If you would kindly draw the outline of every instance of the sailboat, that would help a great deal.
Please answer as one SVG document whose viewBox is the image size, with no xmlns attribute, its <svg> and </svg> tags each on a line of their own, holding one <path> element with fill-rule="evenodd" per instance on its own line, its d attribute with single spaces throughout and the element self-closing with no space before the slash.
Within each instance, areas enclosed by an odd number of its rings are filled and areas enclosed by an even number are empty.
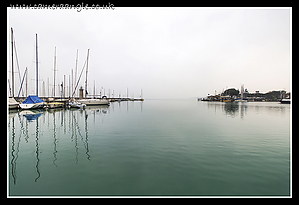
<svg viewBox="0 0 299 205">
<path fill-rule="evenodd" d="M 55 109 L 53 108 L 60 108 L 64 106 L 64 103 L 63 102 L 59 102 L 55 101 L 55 76 L 56 66 L 56 48 L 55 46 L 54 61 L 54 84 L 53 82 L 54 88 L 53 90 L 54 92 L 53 96 L 54 98 L 52 98 L 53 100 L 53 102 L 48 102 L 47 104 L 47 108 L 51 109 L 51 108 Z"/>
<path fill-rule="evenodd" d="M 81 99 L 77 100 L 78 103 L 82 103 L 88 105 L 86 106 L 99 105 L 108 105 L 110 104 L 108 100 L 106 99 L 88 99 L 87 96 L 88 92 L 87 91 L 87 82 L 88 66 L 89 50 L 88 48 L 87 58 L 86 71 L 85 89 L 85 99 Z"/>
<path fill-rule="evenodd" d="M 37 33 L 36 35 L 36 95 L 29 95 L 21 105 L 20 103 L 20 107 L 23 109 L 38 109 L 44 108 L 46 104 L 45 103 L 43 100 L 38 97 L 38 57 L 37 40 Z"/>
</svg>

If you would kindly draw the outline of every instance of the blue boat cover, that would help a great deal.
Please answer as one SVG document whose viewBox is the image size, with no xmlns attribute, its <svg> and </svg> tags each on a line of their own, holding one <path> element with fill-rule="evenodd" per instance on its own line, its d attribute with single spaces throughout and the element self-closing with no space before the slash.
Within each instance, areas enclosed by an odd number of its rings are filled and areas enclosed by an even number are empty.
<svg viewBox="0 0 299 205">
<path fill-rule="evenodd" d="M 23 103 L 24 104 L 32 104 L 44 102 L 44 101 L 37 96 L 35 95 L 29 95 L 25 100 Z"/>
</svg>

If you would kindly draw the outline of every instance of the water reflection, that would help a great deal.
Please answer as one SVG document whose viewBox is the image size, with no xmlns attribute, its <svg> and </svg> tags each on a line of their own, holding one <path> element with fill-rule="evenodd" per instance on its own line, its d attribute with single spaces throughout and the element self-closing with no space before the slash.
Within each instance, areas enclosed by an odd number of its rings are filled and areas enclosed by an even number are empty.
<svg viewBox="0 0 299 205">
<path fill-rule="evenodd" d="M 15 140 L 15 125 L 14 118 L 12 118 L 12 119 L 9 123 L 8 127 L 11 132 L 12 143 L 11 144 L 11 172 L 13 179 L 14 184 L 16 184 L 16 162 L 18 157 L 19 147 L 19 143 L 20 139 L 19 138 L 16 144 Z"/>
<path fill-rule="evenodd" d="M 19 112 L 9 114 L 9 162 L 9 185 L 11 195 L 119 195 L 177 194 L 212 195 L 229 193 L 236 194 L 274 193 L 268 191 L 279 178 L 284 182 L 275 187 L 289 187 L 288 179 L 289 173 L 289 137 L 288 125 L 289 105 L 280 107 L 273 104 L 238 104 L 195 102 L 190 100 L 174 101 L 156 101 L 111 103 L 110 107 L 89 107 L 85 110 L 75 109 L 58 109 L 45 111 L 35 119 L 31 121 Z M 223 183 L 241 187 L 244 183 L 244 192 L 236 192 L 236 189 L 228 189 L 228 192 L 221 192 Z M 191 182 L 203 182 L 203 186 L 194 187 Z M 182 187 L 185 189 L 173 193 L 173 187 Z M 284 117 L 272 118 L 272 113 L 280 115 L 286 113 Z M 202 187 L 210 187 L 206 192 Z M 143 187 L 150 182 L 150 186 Z M 260 182 L 265 185 L 261 188 Z M 173 170 L 169 176 L 169 170 Z"/>
<path fill-rule="evenodd" d="M 40 177 L 39 164 L 40 161 L 39 156 L 40 152 L 39 154 L 39 130 L 38 121 L 36 117 L 36 141 L 35 139 L 36 145 L 36 152 L 35 150 L 36 156 L 36 171 L 38 175 L 37 176 L 35 179 L 35 183 Z"/>
<path fill-rule="evenodd" d="M 283 114 L 287 111 L 286 110 L 290 108 L 290 105 L 281 104 L 277 102 L 249 102 L 245 103 L 239 102 L 228 103 L 216 102 L 200 102 L 198 103 L 202 103 L 210 109 L 210 110 L 214 110 L 215 113 L 220 112 L 225 115 L 229 117 L 235 117 L 240 116 L 240 118 L 244 118 L 248 112 L 249 110 L 258 113 L 262 112 L 266 112 L 274 114 Z"/>
<path fill-rule="evenodd" d="M 26 154 L 30 153 L 34 155 L 35 163 L 35 174 L 31 173 L 34 177 L 33 181 L 38 182 L 42 175 L 42 172 L 40 166 L 46 163 L 42 161 L 50 158 L 40 150 L 52 149 L 52 163 L 55 167 L 59 167 L 59 157 L 64 157 L 59 155 L 60 151 L 59 142 L 61 140 L 69 139 L 69 142 L 72 143 L 75 150 L 75 163 L 78 164 L 79 160 L 80 149 L 84 149 L 85 158 L 89 161 L 92 159 L 89 148 L 89 123 L 91 122 L 95 125 L 99 119 L 103 124 L 104 120 L 96 117 L 100 116 L 101 117 L 109 114 L 109 106 L 94 106 L 92 107 L 88 107 L 84 110 L 80 109 L 65 109 L 61 108 L 44 110 L 27 110 L 17 111 L 15 110 L 9 111 L 8 121 L 10 156 L 9 155 L 10 167 L 10 175 L 12 178 L 11 182 L 15 185 L 17 184 L 17 172 L 18 156 L 21 154 Z M 29 155 L 25 160 L 33 160 Z M 29 167 L 30 161 L 25 162 Z M 49 141 L 52 143 L 43 143 Z M 21 149 L 24 153 L 20 153 Z"/>
<path fill-rule="evenodd" d="M 44 110 L 9 110 L 8 117 L 9 149 L 9 170 L 10 184 L 13 186 L 18 184 L 18 177 L 25 176 L 34 183 L 39 183 L 43 177 L 48 178 L 50 166 L 55 170 L 63 169 L 66 163 L 72 163 L 77 164 L 94 162 L 97 158 L 93 156 L 96 152 L 95 147 L 90 145 L 90 137 L 94 140 L 100 140 L 101 136 L 99 132 L 99 128 L 106 120 L 108 114 L 122 112 L 124 113 L 143 112 L 143 102 L 129 102 L 125 101 L 112 103 L 109 107 L 108 105 L 86 107 L 86 109 L 68 109 L 60 108 Z"/>
<path fill-rule="evenodd" d="M 32 122 L 37 120 L 43 113 L 45 111 L 41 110 L 24 110 L 19 113 L 19 114 L 24 116 L 27 120 L 28 122 Z"/>
</svg>

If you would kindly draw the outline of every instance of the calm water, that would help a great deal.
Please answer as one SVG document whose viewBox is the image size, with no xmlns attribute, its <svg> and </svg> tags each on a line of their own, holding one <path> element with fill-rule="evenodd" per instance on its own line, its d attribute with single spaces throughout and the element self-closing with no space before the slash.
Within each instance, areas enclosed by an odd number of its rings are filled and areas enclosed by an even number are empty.
<svg viewBox="0 0 299 205">
<path fill-rule="evenodd" d="M 190 196 L 245 196 L 249 195 L 258 196 L 290 196 L 290 105 L 262 102 L 236 103 L 199 102 L 194 100 L 146 100 L 142 102 L 129 102 L 113 103 L 108 107 L 91 107 L 84 110 L 56 110 L 25 112 L 9 112 L 8 121 L 8 149 L 9 153 L 8 164 L 9 195 L 15 196 L 22 195 L 41 195 L 68 196 L 75 195 L 86 196 L 121 195 Z"/>
</svg>

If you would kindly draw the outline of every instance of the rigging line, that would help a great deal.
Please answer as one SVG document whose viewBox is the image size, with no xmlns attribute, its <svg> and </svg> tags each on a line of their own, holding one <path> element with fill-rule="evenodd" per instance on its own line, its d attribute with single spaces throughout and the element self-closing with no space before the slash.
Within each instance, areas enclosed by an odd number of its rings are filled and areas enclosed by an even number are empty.
<svg viewBox="0 0 299 205">
<path fill-rule="evenodd" d="M 84 64 L 79 77 L 77 83 L 75 87 L 75 89 L 72 95 L 73 98 L 74 95 L 78 85 L 83 72 L 85 66 L 87 61 L 87 58 Z"/>
<path fill-rule="evenodd" d="M 19 99 L 20 92 L 22 89 L 22 87 L 26 73 L 27 72 L 24 72 L 23 79 L 20 86 L 21 86 L 18 93 L 17 100 Z"/>
<path fill-rule="evenodd" d="M 12 96 L 10 83 L 9 79 L 8 78 L 8 82 L 9 88 L 10 96 Z"/>
</svg>

